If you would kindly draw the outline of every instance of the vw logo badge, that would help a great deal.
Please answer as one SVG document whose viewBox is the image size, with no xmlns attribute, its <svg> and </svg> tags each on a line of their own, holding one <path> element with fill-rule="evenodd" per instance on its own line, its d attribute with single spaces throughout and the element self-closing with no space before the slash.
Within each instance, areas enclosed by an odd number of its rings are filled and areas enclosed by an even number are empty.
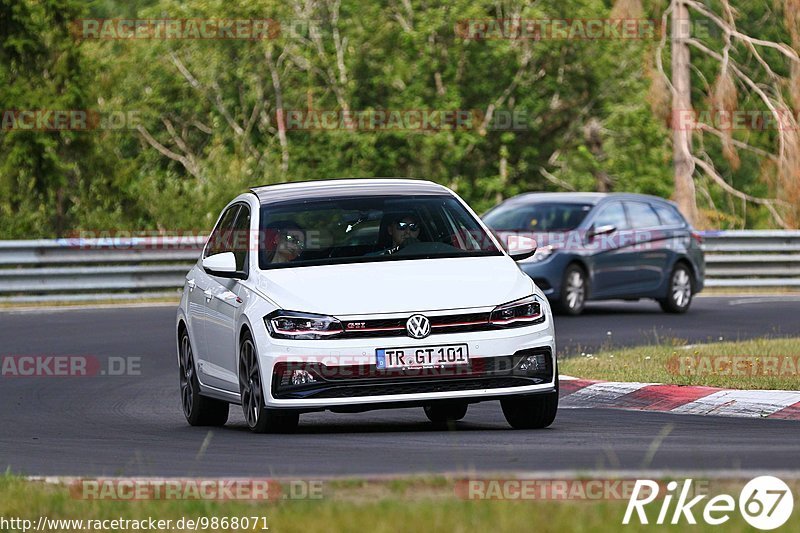
<svg viewBox="0 0 800 533">
<path fill-rule="evenodd" d="M 407 331 L 410 337 L 420 339 L 427 337 L 431 331 L 431 327 L 429 319 L 422 315 L 413 315 L 407 320 L 406 327 Z"/>
</svg>

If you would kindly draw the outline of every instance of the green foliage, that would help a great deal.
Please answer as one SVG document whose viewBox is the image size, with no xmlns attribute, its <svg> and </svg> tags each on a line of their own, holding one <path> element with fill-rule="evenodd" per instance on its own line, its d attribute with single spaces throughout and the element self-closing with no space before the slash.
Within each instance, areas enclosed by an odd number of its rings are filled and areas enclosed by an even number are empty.
<svg viewBox="0 0 800 533">
<path fill-rule="evenodd" d="M 650 82 L 646 68 L 655 43 L 644 40 L 507 39 L 465 40 L 457 30 L 459 21 L 481 19 L 585 19 L 610 17 L 610 2 L 599 0 L 549 0 L 500 4 L 486 0 L 375 2 L 364 0 L 329 1 L 177 0 L 91 0 L 0 0 L 0 109 L 88 109 L 101 113 L 133 113 L 137 120 L 124 128 L 83 131 L 2 131 L 0 145 L 0 236 L 7 238 L 49 237 L 81 229 L 208 229 L 224 203 L 251 185 L 335 177 L 402 176 L 430 179 L 452 187 L 480 212 L 500 199 L 533 190 L 597 190 L 599 176 L 609 176 L 613 190 L 643 192 L 668 197 L 672 191 L 670 133 L 664 122 L 653 114 L 647 99 Z M 285 110 L 471 110 L 473 119 L 489 110 L 524 117 L 523 129 L 481 128 L 478 120 L 461 129 L 369 131 L 341 129 L 279 132 L 278 105 Z M 273 19 L 281 22 L 280 36 L 265 40 L 80 40 L 71 31 L 73 21 L 83 17 L 173 19 Z M 729 174 L 737 187 L 757 195 L 768 194 L 757 159 L 741 154 L 742 166 Z M 758 209 L 745 212 L 714 191 L 715 206 L 728 215 L 717 218 L 726 224 L 745 219 L 755 226 L 769 223 Z M 598 138 L 590 142 L 585 127 L 592 121 L 600 124 Z M 698 63 L 698 70 L 713 80 L 713 63 Z M 742 8 L 755 15 L 770 17 L 763 6 Z M 704 147 L 720 157 L 720 147 Z"/>
</svg>

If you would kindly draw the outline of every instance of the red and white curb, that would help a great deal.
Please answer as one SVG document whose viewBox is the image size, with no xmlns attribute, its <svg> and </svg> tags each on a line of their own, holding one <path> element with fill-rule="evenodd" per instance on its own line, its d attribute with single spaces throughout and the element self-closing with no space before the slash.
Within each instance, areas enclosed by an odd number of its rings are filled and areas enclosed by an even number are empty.
<svg viewBox="0 0 800 533">
<path fill-rule="evenodd" d="M 595 381 L 562 376 L 560 380 L 560 406 L 570 408 L 607 408 L 656 411 L 684 414 L 800 420 L 800 391 L 756 390 L 735 390 L 701 386 L 688 386 L 660 384 Z"/>
</svg>

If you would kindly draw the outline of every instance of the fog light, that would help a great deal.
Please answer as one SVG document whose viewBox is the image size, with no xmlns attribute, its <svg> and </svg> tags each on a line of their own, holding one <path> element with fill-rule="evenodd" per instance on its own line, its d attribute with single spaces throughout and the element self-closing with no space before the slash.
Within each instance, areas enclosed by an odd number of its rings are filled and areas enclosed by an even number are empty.
<svg viewBox="0 0 800 533">
<path fill-rule="evenodd" d="M 528 355 L 521 360 L 518 367 L 521 372 L 532 374 L 540 373 L 546 371 L 546 356 L 543 354 L 538 354 L 534 355 Z"/>
<path fill-rule="evenodd" d="M 292 370 L 290 381 L 292 385 L 300 385 L 317 382 L 316 381 L 312 374 L 305 370 Z"/>
</svg>

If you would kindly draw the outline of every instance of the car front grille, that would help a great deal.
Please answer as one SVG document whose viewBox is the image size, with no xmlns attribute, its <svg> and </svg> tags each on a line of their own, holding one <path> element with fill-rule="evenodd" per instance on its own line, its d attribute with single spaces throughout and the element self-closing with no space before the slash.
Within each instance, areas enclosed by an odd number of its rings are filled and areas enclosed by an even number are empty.
<svg viewBox="0 0 800 533">
<path fill-rule="evenodd" d="M 553 355 L 548 347 L 522 350 L 510 356 L 479 358 L 471 360 L 469 365 L 438 368 L 380 370 L 374 365 L 349 365 L 332 368 L 321 363 L 281 362 L 274 366 L 272 388 L 273 398 L 284 399 L 336 398 L 459 391 L 524 386 L 552 382 L 554 372 Z M 292 372 L 302 370 L 314 376 L 315 382 L 292 385 L 291 380 Z M 535 355 L 536 365 L 523 364 Z"/>
<path fill-rule="evenodd" d="M 497 330 L 498 326 L 490 323 L 491 313 L 487 312 L 458 314 L 434 316 L 427 316 L 431 324 L 431 335 L 450 333 L 488 331 Z M 344 333 L 340 338 L 366 338 L 407 336 L 406 323 L 411 315 L 400 318 L 368 320 L 361 321 L 349 320 L 343 322 Z M 541 319 L 533 323 L 541 323 L 546 318 L 542 315 Z"/>
</svg>

